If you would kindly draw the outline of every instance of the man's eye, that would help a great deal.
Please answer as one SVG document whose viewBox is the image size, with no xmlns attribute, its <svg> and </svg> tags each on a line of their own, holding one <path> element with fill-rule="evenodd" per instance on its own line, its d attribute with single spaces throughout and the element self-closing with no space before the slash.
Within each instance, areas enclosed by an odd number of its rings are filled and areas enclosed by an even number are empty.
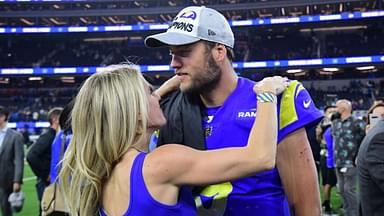
<svg viewBox="0 0 384 216">
<path fill-rule="evenodd" d="M 174 52 L 170 52 L 171 57 L 173 55 L 184 57 L 189 55 L 190 51 L 191 50 L 179 50 L 181 51 Z"/>
<path fill-rule="evenodd" d="M 180 56 L 185 56 L 189 55 L 190 51 L 189 50 L 185 50 L 180 52 Z"/>
</svg>

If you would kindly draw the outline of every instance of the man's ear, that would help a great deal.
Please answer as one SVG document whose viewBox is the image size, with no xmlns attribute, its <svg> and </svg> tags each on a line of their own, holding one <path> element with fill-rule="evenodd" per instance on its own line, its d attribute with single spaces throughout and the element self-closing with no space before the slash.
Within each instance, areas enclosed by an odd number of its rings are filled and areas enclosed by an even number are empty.
<svg viewBox="0 0 384 216">
<path fill-rule="evenodd" d="M 59 116 L 55 116 L 54 118 L 53 116 L 53 122 L 59 124 Z"/>
<path fill-rule="evenodd" d="M 227 50 L 225 46 L 226 45 L 221 44 L 217 44 L 213 50 L 212 49 L 213 53 L 212 54 L 214 59 L 218 62 L 224 61 L 225 57 L 226 59 L 227 54 Z"/>
</svg>

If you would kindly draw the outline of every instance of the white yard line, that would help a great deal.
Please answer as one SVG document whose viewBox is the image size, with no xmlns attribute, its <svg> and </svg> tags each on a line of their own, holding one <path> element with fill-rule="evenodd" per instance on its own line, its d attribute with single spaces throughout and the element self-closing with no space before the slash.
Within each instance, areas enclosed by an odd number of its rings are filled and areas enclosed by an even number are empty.
<svg viewBox="0 0 384 216">
<path fill-rule="evenodd" d="M 23 178 L 23 182 L 35 180 L 36 178 L 36 176 L 33 176 L 29 177 Z"/>
</svg>

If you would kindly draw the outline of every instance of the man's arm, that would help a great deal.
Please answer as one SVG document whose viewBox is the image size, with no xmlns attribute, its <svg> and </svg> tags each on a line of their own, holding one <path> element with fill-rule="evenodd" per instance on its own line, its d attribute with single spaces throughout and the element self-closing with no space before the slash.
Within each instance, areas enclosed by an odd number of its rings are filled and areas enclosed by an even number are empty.
<svg viewBox="0 0 384 216">
<path fill-rule="evenodd" d="M 16 192 L 20 191 L 22 182 L 23 175 L 24 161 L 24 144 L 23 142 L 24 140 L 21 134 L 17 132 L 16 131 L 15 138 L 14 149 L 14 153 L 15 173 L 14 180 L 13 178 L 14 183 L 13 188 L 14 192 Z"/>
<path fill-rule="evenodd" d="M 382 131 L 384 128 L 380 128 L 381 131 L 374 135 L 368 145 L 367 152 L 365 156 L 366 165 L 371 175 L 372 181 L 374 181 L 378 188 L 380 188 L 383 192 L 384 190 L 384 160 L 383 156 L 384 152 L 384 134 Z"/>
<path fill-rule="evenodd" d="M 47 168 L 43 166 L 46 164 L 41 163 L 41 157 L 51 145 L 51 143 L 49 143 L 49 137 L 47 133 L 43 133 L 30 148 L 27 154 L 27 160 L 32 170 L 36 176 L 42 178 L 46 178 L 46 176 L 42 176 L 48 174 L 45 170 Z"/>
<path fill-rule="evenodd" d="M 277 150 L 277 166 L 286 194 L 287 194 L 289 203 L 296 216 L 314 216 L 321 215 L 321 209 L 319 187 L 317 174 L 315 164 L 310 146 L 307 137 L 306 133 L 304 128 L 301 128 L 286 136 L 279 144 Z"/>
</svg>

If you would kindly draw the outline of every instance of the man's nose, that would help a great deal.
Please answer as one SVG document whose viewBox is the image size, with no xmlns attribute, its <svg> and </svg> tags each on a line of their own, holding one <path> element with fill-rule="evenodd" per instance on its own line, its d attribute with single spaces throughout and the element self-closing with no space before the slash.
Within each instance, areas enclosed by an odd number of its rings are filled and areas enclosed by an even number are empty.
<svg viewBox="0 0 384 216">
<path fill-rule="evenodd" d="M 170 64 L 172 68 L 176 69 L 180 68 L 182 64 L 181 65 L 181 61 L 180 57 L 176 56 L 177 55 L 172 55 L 171 64 Z"/>
</svg>

